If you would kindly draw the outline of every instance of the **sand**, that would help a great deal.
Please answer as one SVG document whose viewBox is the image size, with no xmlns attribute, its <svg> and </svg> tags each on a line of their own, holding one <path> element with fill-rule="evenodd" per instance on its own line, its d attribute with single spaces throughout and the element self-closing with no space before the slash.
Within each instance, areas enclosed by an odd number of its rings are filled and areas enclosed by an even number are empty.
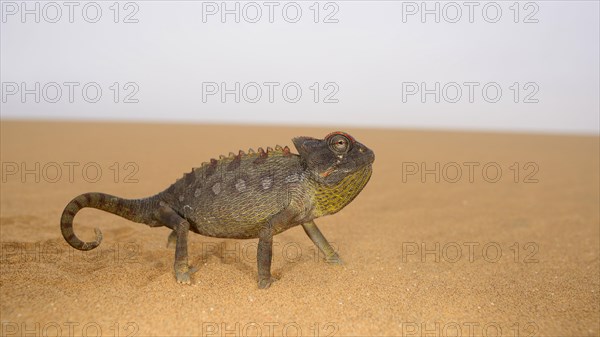
<svg viewBox="0 0 600 337">
<path fill-rule="evenodd" d="M 324 136 L 331 128 L 24 122 L 1 122 L 1 152 L 2 170 L 0 234 L 1 238 L 0 289 L 1 336 L 99 335 L 108 336 L 269 336 L 273 335 L 336 336 L 455 336 L 598 336 L 600 311 L 599 228 L 599 137 L 582 136 L 346 129 L 376 153 L 373 177 L 362 193 L 339 214 L 316 220 L 324 234 L 337 248 L 345 263 L 342 267 L 322 262 L 301 228 L 294 228 L 275 237 L 273 272 L 278 281 L 267 291 L 256 289 L 256 240 L 223 240 L 190 234 L 190 262 L 199 268 L 190 287 L 175 283 L 172 268 L 174 252 L 165 247 L 168 228 L 149 228 L 97 210 L 85 209 L 75 219 L 75 230 L 83 239 L 92 239 L 94 226 L 104 231 L 104 241 L 97 250 L 84 253 L 71 249 L 60 236 L 59 218 L 66 203 L 81 192 L 100 191 L 130 198 L 147 196 L 162 190 L 202 161 L 242 148 L 291 144 L 290 138 L 297 135 Z M 420 176 L 422 162 L 431 173 L 439 162 L 438 183 L 435 172 Z"/>
</svg>

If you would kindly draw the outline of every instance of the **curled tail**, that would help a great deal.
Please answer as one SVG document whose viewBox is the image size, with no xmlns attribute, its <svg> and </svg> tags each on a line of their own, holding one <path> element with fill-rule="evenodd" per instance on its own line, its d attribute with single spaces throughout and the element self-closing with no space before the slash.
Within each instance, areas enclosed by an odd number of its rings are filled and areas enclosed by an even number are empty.
<svg viewBox="0 0 600 337">
<path fill-rule="evenodd" d="M 86 251 L 96 248 L 101 242 L 103 238 L 102 232 L 97 228 L 94 229 L 96 236 L 95 241 L 85 242 L 79 239 L 75 234 L 73 228 L 73 220 L 76 214 L 82 209 L 88 207 L 99 209 L 122 217 L 135 222 L 144 223 L 149 223 L 153 221 L 152 216 L 154 210 L 158 204 L 157 198 L 153 197 L 142 199 L 125 199 L 107 194 L 95 192 L 81 194 L 68 203 L 63 212 L 61 218 L 61 231 L 64 238 L 73 248 Z"/>
</svg>

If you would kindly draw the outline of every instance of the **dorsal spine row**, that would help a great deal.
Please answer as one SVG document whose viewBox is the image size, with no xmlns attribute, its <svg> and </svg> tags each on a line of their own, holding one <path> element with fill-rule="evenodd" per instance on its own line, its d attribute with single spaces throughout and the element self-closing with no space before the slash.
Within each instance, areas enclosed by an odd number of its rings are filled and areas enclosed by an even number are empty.
<svg viewBox="0 0 600 337">
<path fill-rule="evenodd" d="M 283 147 L 279 145 L 276 145 L 274 150 L 272 147 L 267 147 L 266 151 L 260 146 L 256 152 L 251 147 L 246 154 L 243 150 L 239 150 L 237 155 L 232 152 L 230 152 L 228 156 L 220 155 L 218 160 L 213 158 L 208 162 L 203 162 L 199 168 L 195 168 L 192 170 L 204 168 L 211 169 L 215 169 L 219 162 L 230 162 L 227 167 L 230 169 L 234 169 L 238 167 L 243 157 L 244 158 L 249 158 L 256 157 L 255 162 L 257 164 L 265 160 L 266 158 L 274 156 L 281 156 L 286 157 L 291 156 L 291 152 L 288 146 Z"/>
</svg>

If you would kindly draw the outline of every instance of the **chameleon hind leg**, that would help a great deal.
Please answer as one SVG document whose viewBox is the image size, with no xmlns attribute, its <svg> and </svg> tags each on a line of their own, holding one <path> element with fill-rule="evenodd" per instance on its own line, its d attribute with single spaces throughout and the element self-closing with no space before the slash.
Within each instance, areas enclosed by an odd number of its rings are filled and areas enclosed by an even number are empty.
<svg viewBox="0 0 600 337">
<path fill-rule="evenodd" d="M 177 238 L 177 232 L 174 230 L 172 230 L 168 237 L 166 246 L 167 248 L 171 248 L 176 246 Z"/>
<path fill-rule="evenodd" d="M 336 251 L 332 247 L 316 225 L 314 221 L 310 220 L 312 221 L 307 222 L 302 225 L 306 233 L 313 242 L 325 256 L 325 261 L 329 263 L 337 264 L 341 264 L 343 263 Z"/>
<path fill-rule="evenodd" d="M 162 204 L 158 211 L 158 217 L 160 222 L 173 230 L 169 237 L 169 243 L 175 242 L 175 255 L 174 270 L 176 279 L 178 283 L 187 284 L 191 284 L 191 275 L 195 270 L 190 269 L 188 262 L 188 248 L 187 239 L 190 226 L 189 223 L 166 204 Z"/>
</svg>

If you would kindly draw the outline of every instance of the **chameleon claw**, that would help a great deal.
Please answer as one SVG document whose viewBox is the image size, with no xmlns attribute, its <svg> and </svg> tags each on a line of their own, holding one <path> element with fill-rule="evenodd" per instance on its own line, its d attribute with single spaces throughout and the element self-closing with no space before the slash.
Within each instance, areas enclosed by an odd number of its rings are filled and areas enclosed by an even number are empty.
<svg viewBox="0 0 600 337">
<path fill-rule="evenodd" d="M 191 284 L 191 274 L 197 270 L 197 269 L 192 268 L 191 270 L 189 266 L 185 265 L 186 266 L 176 267 L 175 274 L 177 282 L 181 284 Z"/>
<path fill-rule="evenodd" d="M 336 255 L 329 257 L 325 258 L 325 262 L 330 264 L 343 265 L 344 263 L 338 255 L 336 253 Z"/>
<path fill-rule="evenodd" d="M 178 283 L 181 284 L 191 284 L 191 276 L 189 272 L 189 271 L 187 272 L 176 272 L 176 278 Z"/>
<path fill-rule="evenodd" d="M 270 287 L 272 283 L 276 281 L 276 279 L 272 277 L 268 277 L 270 278 L 265 278 L 259 279 L 258 284 L 258 288 L 261 289 L 266 289 Z"/>
</svg>

